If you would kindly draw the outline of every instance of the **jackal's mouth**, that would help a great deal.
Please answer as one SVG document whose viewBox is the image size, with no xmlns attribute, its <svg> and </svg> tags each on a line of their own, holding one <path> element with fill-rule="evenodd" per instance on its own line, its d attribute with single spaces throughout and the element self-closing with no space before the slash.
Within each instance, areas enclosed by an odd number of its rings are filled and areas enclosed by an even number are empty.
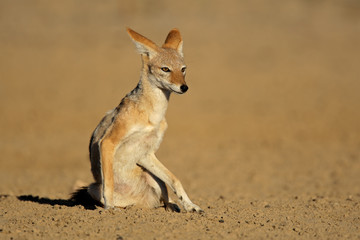
<svg viewBox="0 0 360 240">
<path fill-rule="evenodd" d="M 169 90 L 170 90 L 178 94 L 182 94 L 186 92 L 188 90 L 188 86 L 184 84 L 185 85 L 178 86 L 173 84 L 169 86 Z"/>
<path fill-rule="evenodd" d="M 170 89 L 173 93 L 174 92 L 178 94 L 182 94 L 186 92 L 184 92 L 178 87 L 170 87 Z"/>
</svg>

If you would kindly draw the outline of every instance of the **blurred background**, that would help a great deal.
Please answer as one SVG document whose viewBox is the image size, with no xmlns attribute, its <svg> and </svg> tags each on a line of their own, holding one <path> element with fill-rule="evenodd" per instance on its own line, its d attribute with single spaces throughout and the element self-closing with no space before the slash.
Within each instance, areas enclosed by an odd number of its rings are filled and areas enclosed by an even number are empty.
<svg viewBox="0 0 360 240">
<path fill-rule="evenodd" d="M 184 95 L 172 95 L 167 115 L 169 127 L 157 156 L 180 178 L 191 194 L 201 198 L 217 197 L 221 194 L 233 198 L 252 196 L 314 194 L 336 195 L 360 193 L 359 164 L 360 134 L 360 2 L 355 0 L 286 0 L 168 1 L 161 0 L 107 1 L 81 0 L 77 1 L 13 0 L 0 0 L 0 193 L 13 194 L 37 194 L 49 197 L 67 197 L 77 179 L 89 184 L 92 180 L 88 158 L 88 144 L 91 133 L 105 113 L 116 106 L 124 95 L 137 85 L 142 62 L 124 28 L 129 27 L 161 45 L 170 29 L 178 27 L 183 35 L 185 59 L 188 65 L 187 80 L 189 91 Z"/>
</svg>

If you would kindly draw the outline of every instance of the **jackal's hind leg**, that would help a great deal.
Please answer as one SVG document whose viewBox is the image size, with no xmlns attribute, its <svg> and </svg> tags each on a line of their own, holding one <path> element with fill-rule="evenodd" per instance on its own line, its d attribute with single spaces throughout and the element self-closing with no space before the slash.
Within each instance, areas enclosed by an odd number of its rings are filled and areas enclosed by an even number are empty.
<svg viewBox="0 0 360 240">
<path fill-rule="evenodd" d="M 160 179 L 145 169 L 143 169 L 145 174 L 147 175 L 146 180 L 150 187 L 153 189 L 154 193 L 160 200 L 164 205 L 165 209 L 168 211 L 176 212 L 180 212 L 180 209 L 178 205 L 169 197 L 167 188 L 165 183 Z"/>
</svg>

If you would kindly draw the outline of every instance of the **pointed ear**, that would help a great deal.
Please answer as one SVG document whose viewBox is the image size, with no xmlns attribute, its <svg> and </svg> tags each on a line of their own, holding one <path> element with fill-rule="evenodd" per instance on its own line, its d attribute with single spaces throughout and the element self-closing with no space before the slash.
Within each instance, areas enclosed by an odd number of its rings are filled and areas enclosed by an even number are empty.
<svg viewBox="0 0 360 240">
<path fill-rule="evenodd" d="M 165 41 L 165 42 L 162 47 L 165 48 L 169 48 L 177 50 L 178 53 L 182 56 L 183 56 L 183 50 L 182 52 L 183 42 L 180 33 L 178 29 L 174 28 L 169 33 Z"/>
<path fill-rule="evenodd" d="M 140 54 L 149 56 L 150 58 L 156 55 L 159 47 L 154 43 L 150 40 L 138 33 L 129 28 L 127 28 L 127 33 L 128 33 L 135 44 L 137 49 Z"/>
</svg>

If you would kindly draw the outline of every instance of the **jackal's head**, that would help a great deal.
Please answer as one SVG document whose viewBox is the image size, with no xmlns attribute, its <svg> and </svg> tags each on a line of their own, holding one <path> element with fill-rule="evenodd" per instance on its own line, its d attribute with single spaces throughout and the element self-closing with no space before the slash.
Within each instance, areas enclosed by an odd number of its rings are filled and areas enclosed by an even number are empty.
<svg viewBox="0 0 360 240">
<path fill-rule="evenodd" d="M 184 93 L 189 89 L 185 82 L 186 66 L 184 62 L 182 49 L 183 43 L 179 30 L 175 29 L 170 31 L 162 47 L 159 47 L 150 40 L 136 32 L 128 28 L 127 31 L 134 42 L 139 53 L 141 54 L 143 62 L 143 69 L 148 75 L 149 80 L 161 89 L 172 91 L 180 94 Z"/>
</svg>

